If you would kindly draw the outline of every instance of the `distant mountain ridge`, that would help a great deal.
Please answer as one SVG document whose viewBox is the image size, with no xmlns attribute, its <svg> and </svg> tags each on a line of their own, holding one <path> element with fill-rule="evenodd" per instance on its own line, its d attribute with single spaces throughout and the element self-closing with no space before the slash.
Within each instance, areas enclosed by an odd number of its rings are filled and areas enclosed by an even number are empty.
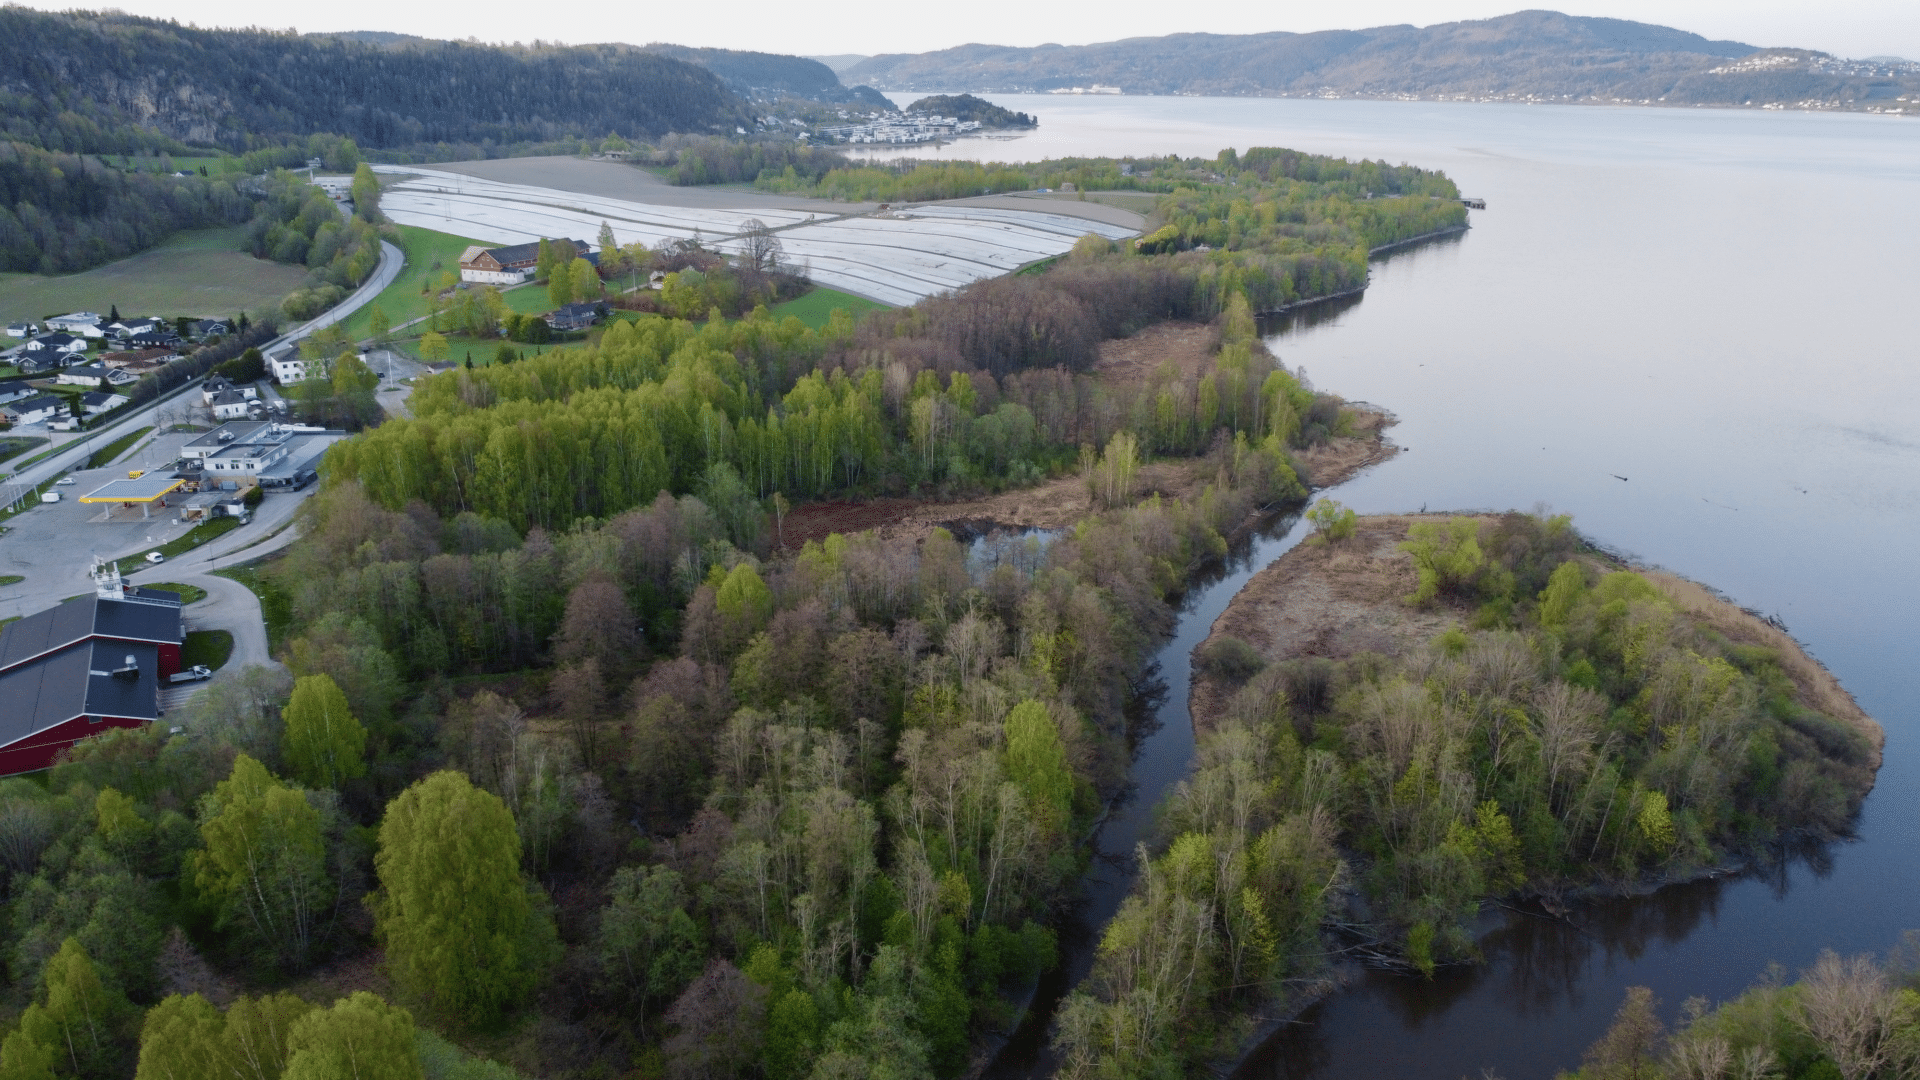
<svg viewBox="0 0 1920 1080">
<path fill-rule="evenodd" d="M 655 42 L 644 47 L 647 51 L 703 67 L 720 77 L 734 91 L 754 101 L 792 97 L 831 104 L 846 104 L 889 111 L 894 108 L 893 103 L 871 88 L 863 85 L 845 86 L 829 65 L 811 57 L 711 48 L 698 48 Z"/>
<path fill-rule="evenodd" d="M 1805 50 L 1771 50 L 1651 24 L 1532 10 L 1485 20 L 1308 33 L 1180 34 L 1086 45 L 1025 48 L 972 44 L 930 53 L 876 55 L 842 70 L 841 79 L 901 92 L 1040 92 L 1098 84 L 1142 94 L 1630 101 L 1667 104 L 1756 105 L 1775 102 L 1848 108 L 1888 105 L 1920 86 L 1920 73 L 1904 65 L 1843 61 Z M 1727 64 L 1763 54 L 1789 57 L 1762 65 Z"/>
</svg>

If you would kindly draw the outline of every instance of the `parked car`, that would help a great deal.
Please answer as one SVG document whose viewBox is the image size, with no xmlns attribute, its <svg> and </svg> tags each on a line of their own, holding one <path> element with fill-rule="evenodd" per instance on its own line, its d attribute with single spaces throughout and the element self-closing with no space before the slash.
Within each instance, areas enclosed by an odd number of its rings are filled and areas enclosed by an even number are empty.
<svg viewBox="0 0 1920 1080">
<path fill-rule="evenodd" d="M 165 557 L 160 551 L 151 551 L 145 557 L 145 561 L 150 564 L 158 564 L 165 562 Z"/>
<path fill-rule="evenodd" d="M 195 665 L 190 668 L 170 675 L 168 681 L 173 684 L 180 684 L 207 680 L 211 677 L 212 671 L 205 665 Z"/>
<path fill-rule="evenodd" d="M 76 484 L 77 480 L 71 476 L 63 477 L 56 481 L 56 485 L 61 486 L 67 486 Z"/>
</svg>

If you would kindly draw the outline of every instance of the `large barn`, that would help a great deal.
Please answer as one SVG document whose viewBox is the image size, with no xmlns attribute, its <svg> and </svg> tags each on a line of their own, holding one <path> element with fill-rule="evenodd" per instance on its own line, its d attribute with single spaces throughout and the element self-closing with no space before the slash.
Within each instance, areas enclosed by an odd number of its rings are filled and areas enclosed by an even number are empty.
<svg viewBox="0 0 1920 1080">
<path fill-rule="evenodd" d="M 51 767 L 60 752 L 111 727 L 130 728 L 159 719 L 160 692 L 169 676 L 181 670 L 184 635 L 181 600 L 177 594 L 127 585 L 111 564 L 95 563 L 96 591 L 0 627 L 0 777 Z"/>
<path fill-rule="evenodd" d="M 459 260 L 461 278 L 464 282 L 491 284 L 519 284 L 532 278 L 538 265 L 540 244 L 536 242 L 493 249 L 478 245 L 467 248 Z M 572 244 L 580 258 L 590 257 L 591 249 L 586 242 L 578 240 L 553 240 L 553 245 Z"/>
</svg>

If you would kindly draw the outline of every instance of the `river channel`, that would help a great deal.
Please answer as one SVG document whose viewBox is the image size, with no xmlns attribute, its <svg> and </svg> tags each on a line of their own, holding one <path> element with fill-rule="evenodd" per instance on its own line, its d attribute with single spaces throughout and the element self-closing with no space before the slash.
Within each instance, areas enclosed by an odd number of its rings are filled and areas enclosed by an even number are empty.
<svg viewBox="0 0 1920 1080">
<path fill-rule="evenodd" d="M 1489 920 L 1482 967 L 1425 981 L 1372 973 L 1310 1010 L 1242 1067 L 1244 1079 L 1544 1077 L 1577 1064 L 1630 985 L 1652 986 L 1670 1020 L 1689 996 L 1728 999 L 1776 964 L 1793 973 L 1826 949 L 1885 952 L 1920 921 L 1920 663 L 1920 120 L 1852 114 L 1340 101 L 989 95 L 997 103 L 1040 116 L 1039 131 L 1013 139 L 961 141 L 922 155 L 1015 161 L 1074 154 L 1201 154 L 1265 144 L 1440 167 L 1487 204 L 1466 236 L 1378 259 L 1365 298 L 1277 325 L 1268 344 L 1322 388 L 1392 409 L 1402 454 L 1331 493 L 1362 512 L 1553 507 L 1603 544 L 1718 587 L 1742 604 L 1780 617 L 1888 729 L 1885 763 L 1852 842 L 1794 854 L 1765 872 L 1585 906 L 1570 929 L 1517 915 Z M 1097 928 L 1127 887 L 1127 853 L 1149 833 L 1153 807 L 1188 769 L 1193 743 L 1186 707 L 1188 654 L 1246 578 L 1296 541 L 1293 521 L 1278 522 L 1193 588 L 1157 673 L 1166 688 L 1139 740 L 1134 795 L 1101 830 L 1085 920 Z M 1015 1076 L 1045 1068 L 1030 1055 Z"/>
</svg>

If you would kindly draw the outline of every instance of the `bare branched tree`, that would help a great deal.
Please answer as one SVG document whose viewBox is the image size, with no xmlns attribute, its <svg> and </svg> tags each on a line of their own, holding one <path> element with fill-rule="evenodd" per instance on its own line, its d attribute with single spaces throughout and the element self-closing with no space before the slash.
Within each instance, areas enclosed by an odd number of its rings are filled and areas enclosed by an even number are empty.
<svg viewBox="0 0 1920 1080">
<path fill-rule="evenodd" d="M 1887 1074 L 1900 1047 L 1896 1034 L 1899 998 L 1885 972 L 1867 954 L 1844 960 L 1830 950 L 1822 952 L 1813 968 L 1803 977 L 1799 1024 L 1825 1047 L 1844 1080 L 1863 1080 Z"/>
<path fill-rule="evenodd" d="M 754 271 L 763 274 L 772 273 L 778 270 L 782 251 L 782 245 L 777 235 L 763 222 L 758 219 L 749 219 L 745 224 L 741 257 L 747 266 Z"/>
</svg>

